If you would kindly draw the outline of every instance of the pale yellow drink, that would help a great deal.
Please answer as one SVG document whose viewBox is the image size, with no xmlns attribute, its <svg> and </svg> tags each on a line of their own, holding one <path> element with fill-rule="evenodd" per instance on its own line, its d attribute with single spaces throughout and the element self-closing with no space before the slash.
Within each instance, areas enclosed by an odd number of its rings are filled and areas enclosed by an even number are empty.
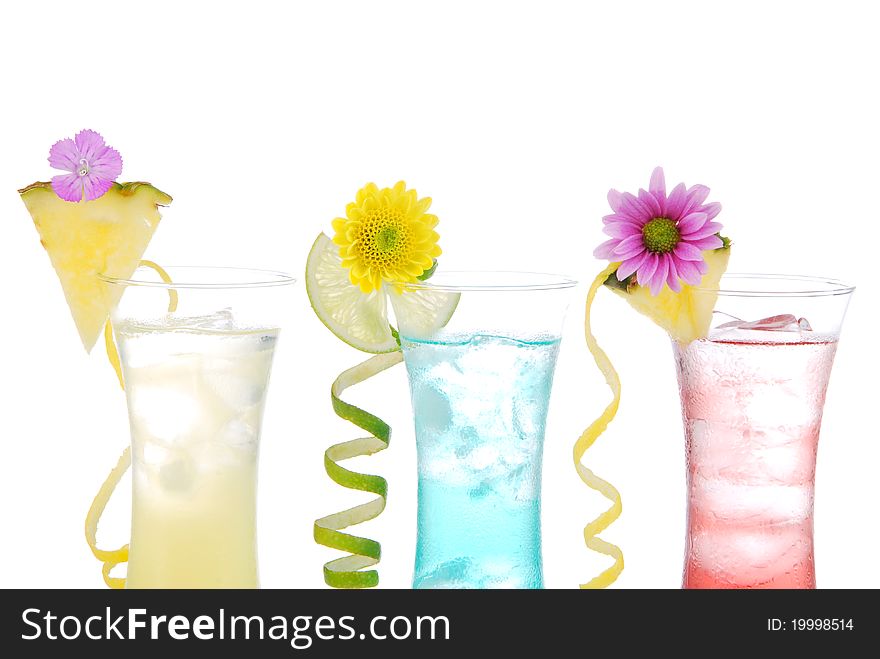
<svg viewBox="0 0 880 659">
<path fill-rule="evenodd" d="M 121 323 L 116 329 L 122 359 L 131 426 L 133 469 L 132 525 L 127 588 L 254 588 L 258 586 L 256 543 L 256 491 L 259 436 L 277 329 L 238 329 L 228 311 L 202 318 L 176 319 L 172 323 L 149 326 Z"/>
</svg>

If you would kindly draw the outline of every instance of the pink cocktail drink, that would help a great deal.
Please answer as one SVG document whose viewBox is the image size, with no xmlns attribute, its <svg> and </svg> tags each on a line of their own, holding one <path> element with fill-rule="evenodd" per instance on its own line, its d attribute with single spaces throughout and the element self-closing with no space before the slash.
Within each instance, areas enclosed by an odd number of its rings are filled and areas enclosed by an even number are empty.
<svg viewBox="0 0 880 659">
<path fill-rule="evenodd" d="M 817 445 L 826 389 L 837 345 L 836 338 L 814 334 L 805 321 L 790 316 L 714 330 L 710 337 L 675 347 L 686 437 L 688 496 L 686 556 L 683 582 L 684 588 L 816 588 L 813 554 L 813 500 Z"/>
</svg>

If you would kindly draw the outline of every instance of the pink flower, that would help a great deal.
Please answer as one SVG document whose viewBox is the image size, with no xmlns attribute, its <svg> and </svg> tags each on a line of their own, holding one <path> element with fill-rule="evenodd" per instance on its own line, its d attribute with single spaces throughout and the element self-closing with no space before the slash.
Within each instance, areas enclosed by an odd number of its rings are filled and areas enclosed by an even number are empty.
<svg viewBox="0 0 880 659">
<path fill-rule="evenodd" d="M 73 202 L 88 201 L 99 198 L 108 191 L 122 170 L 122 160 L 120 154 L 114 149 L 106 145 L 102 136 L 93 130 L 82 130 L 72 139 L 67 138 L 57 142 L 50 148 L 49 163 L 53 168 L 67 171 L 71 173 L 54 176 L 51 182 L 53 190 L 62 199 Z"/>
<path fill-rule="evenodd" d="M 603 231 L 612 238 L 599 246 L 593 253 L 598 258 L 621 262 L 616 276 L 621 282 L 634 273 L 639 284 L 650 287 L 652 295 L 657 295 L 666 283 L 675 292 L 681 291 L 681 282 L 697 286 L 708 269 L 701 251 L 723 247 L 723 242 L 718 234 L 723 225 L 713 221 L 722 208 L 718 202 L 703 204 L 711 190 L 704 185 L 695 185 L 688 189 L 681 182 L 667 196 L 663 169 L 658 166 L 652 174 L 648 192 L 641 188 L 637 195 L 609 190 L 608 201 L 614 213 L 603 218 L 605 225 Z"/>
</svg>

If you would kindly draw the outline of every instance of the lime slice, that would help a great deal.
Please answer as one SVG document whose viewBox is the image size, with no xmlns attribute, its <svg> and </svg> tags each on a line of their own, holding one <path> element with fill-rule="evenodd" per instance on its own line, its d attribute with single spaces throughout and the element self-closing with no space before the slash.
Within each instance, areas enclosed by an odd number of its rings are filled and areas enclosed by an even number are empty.
<svg viewBox="0 0 880 659">
<path fill-rule="evenodd" d="M 428 339 L 437 329 L 445 326 L 453 315 L 460 299 L 460 293 L 443 291 L 412 288 L 399 292 L 388 286 L 388 295 L 394 298 L 393 305 L 400 333 L 410 338 L 421 339 Z"/>
<path fill-rule="evenodd" d="M 320 320 L 341 340 L 362 351 L 373 353 L 385 353 L 397 350 L 398 346 L 388 322 L 386 295 L 380 290 L 366 295 L 350 281 L 348 270 L 342 266 L 337 247 L 326 234 L 321 233 L 315 241 L 308 257 L 306 272 L 306 289 L 313 309 Z"/>
<path fill-rule="evenodd" d="M 399 322 L 407 328 L 407 333 L 416 336 L 425 336 L 447 323 L 458 303 L 459 293 L 414 289 L 396 293 L 390 287 L 366 295 L 350 281 L 348 270 L 344 268 L 336 246 L 326 234 L 321 233 L 314 242 L 308 258 L 306 270 L 306 289 L 313 309 L 318 317 L 335 335 L 348 344 L 362 351 L 372 353 L 386 353 L 398 350 L 399 346 L 388 320 L 387 294 L 395 295 Z"/>
</svg>

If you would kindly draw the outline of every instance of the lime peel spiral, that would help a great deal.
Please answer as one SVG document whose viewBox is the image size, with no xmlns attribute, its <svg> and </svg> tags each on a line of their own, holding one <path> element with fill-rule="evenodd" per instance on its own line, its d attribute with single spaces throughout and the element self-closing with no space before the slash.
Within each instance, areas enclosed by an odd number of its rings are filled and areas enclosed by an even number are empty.
<svg viewBox="0 0 880 659">
<path fill-rule="evenodd" d="M 374 519 L 384 510 L 387 496 L 387 481 L 380 476 L 355 472 L 340 466 L 339 462 L 361 456 L 372 455 L 387 448 L 390 440 L 390 426 L 376 416 L 342 400 L 341 396 L 349 387 L 359 384 L 403 361 L 400 351 L 376 355 L 339 375 L 331 387 L 331 398 L 334 411 L 341 418 L 368 432 L 370 436 L 335 444 L 325 451 L 324 464 L 328 476 L 340 486 L 377 495 L 370 501 L 316 520 L 314 527 L 314 538 L 317 543 L 330 548 L 349 553 L 349 555 L 329 561 L 324 566 L 324 578 L 327 585 L 337 588 L 371 588 L 379 584 L 379 571 L 370 568 L 378 564 L 381 557 L 381 547 L 377 541 L 343 532 L 349 527 Z"/>
</svg>

